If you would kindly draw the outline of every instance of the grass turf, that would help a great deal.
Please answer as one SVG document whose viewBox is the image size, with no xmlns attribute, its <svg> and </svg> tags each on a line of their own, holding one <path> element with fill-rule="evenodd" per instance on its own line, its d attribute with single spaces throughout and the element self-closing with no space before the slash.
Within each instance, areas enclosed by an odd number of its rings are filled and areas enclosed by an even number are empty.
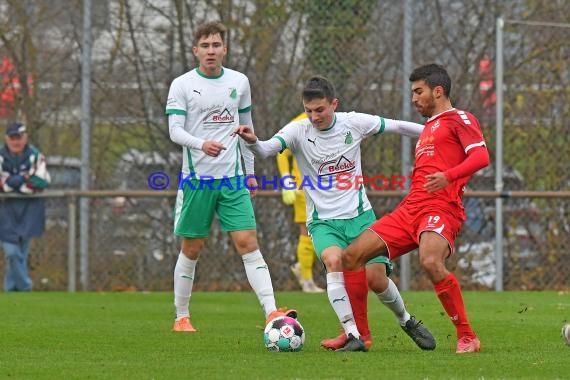
<svg viewBox="0 0 570 380">
<path fill-rule="evenodd" d="M 171 293 L 0 293 L 0 378 L 13 379 L 374 379 L 483 379 L 525 378 L 550 379 L 570 377 L 570 348 L 565 346 L 560 335 L 561 326 L 570 319 L 570 294 L 554 292 L 466 292 L 464 296 L 471 321 L 482 342 L 482 352 L 463 356 L 455 354 L 455 331 L 433 292 L 407 292 L 403 294 L 410 312 L 423 321 L 437 339 L 437 350 L 429 352 L 420 351 L 398 326 L 392 314 L 371 295 L 369 299 L 369 318 L 374 340 L 372 350 L 367 353 L 337 353 L 324 350 L 319 345 L 319 340 L 338 334 L 338 323 L 325 295 L 290 292 L 275 295 L 279 304 L 297 308 L 307 336 L 304 349 L 297 353 L 274 353 L 265 351 L 262 339 L 263 316 L 253 293 L 219 293 L 197 292 L 192 296 L 193 324 L 200 332 L 190 334 L 170 332 L 173 318 Z"/>
</svg>

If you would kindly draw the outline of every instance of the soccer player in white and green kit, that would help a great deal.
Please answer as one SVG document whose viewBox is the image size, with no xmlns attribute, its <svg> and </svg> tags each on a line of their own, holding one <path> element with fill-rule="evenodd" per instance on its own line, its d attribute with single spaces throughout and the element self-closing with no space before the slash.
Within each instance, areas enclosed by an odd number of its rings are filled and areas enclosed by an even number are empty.
<svg viewBox="0 0 570 380">
<path fill-rule="evenodd" d="M 252 177 L 247 180 L 247 187 L 240 183 L 245 175 L 254 175 L 254 156 L 231 136 L 234 129 L 241 124 L 252 126 L 251 107 L 251 93 L 248 78 L 242 73 L 223 67 L 222 62 L 227 52 L 225 26 L 219 22 L 210 22 L 197 27 L 194 38 L 193 53 L 199 61 L 198 67 L 174 79 L 170 87 L 166 108 L 170 137 L 176 143 L 182 146 L 182 178 L 175 203 L 174 233 L 181 238 L 181 249 L 174 271 L 174 300 L 176 315 L 173 331 L 188 332 L 196 331 L 190 320 L 189 306 L 198 258 L 210 231 L 212 220 L 216 212 L 223 231 L 229 232 L 238 253 L 242 257 L 248 280 L 263 308 L 267 321 L 281 315 L 297 316 L 295 310 L 277 309 L 270 275 L 267 265 L 259 249 L 256 233 L 256 222 L 250 197 L 255 195 L 255 191 L 247 191 L 257 187 L 257 180 Z M 242 157 L 245 164 L 242 169 Z"/>
<path fill-rule="evenodd" d="M 421 349 L 430 350 L 435 348 L 435 340 L 427 328 L 408 313 L 397 287 L 388 277 L 393 267 L 388 259 L 381 256 L 368 262 L 365 270 L 343 273 L 341 251 L 374 222 L 376 218 L 361 181 L 362 176 L 360 144 L 366 138 L 388 132 L 393 132 L 418 137 L 424 126 L 415 123 L 388 119 L 379 116 L 353 112 L 335 112 L 338 102 L 333 85 L 325 78 L 316 75 L 306 83 L 302 95 L 303 105 L 308 118 L 288 124 L 269 140 L 259 141 L 252 128 L 242 124 L 234 132 L 248 143 L 247 147 L 258 157 L 265 158 L 289 148 L 297 161 L 300 171 L 305 177 L 301 186 L 305 192 L 307 203 L 307 227 L 312 238 L 316 253 L 327 269 L 327 292 L 329 301 L 344 329 L 344 333 L 339 337 L 321 342 L 322 346 L 339 351 L 366 351 L 372 342 L 368 325 L 366 303 L 368 286 L 376 293 L 380 301 L 394 313 L 402 328 Z"/>
</svg>

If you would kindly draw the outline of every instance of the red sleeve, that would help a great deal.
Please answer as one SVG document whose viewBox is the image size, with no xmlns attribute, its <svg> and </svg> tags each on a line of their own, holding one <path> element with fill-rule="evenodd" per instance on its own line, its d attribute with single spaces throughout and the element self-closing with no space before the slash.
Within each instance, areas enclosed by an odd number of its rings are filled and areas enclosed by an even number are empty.
<svg viewBox="0 0 570 380">
<path fill-rule="evenodd" d="M 466 177 L 470 176 L 479 170 L 485 167 L 490 164 L 490 159 L 489 154 L 487 149 L 485 145 L 470 149 L 467 153 L 467 157 L 458 165 L 448 170 L 444 173 L 449 182 L 452 182 L 460 178 Z"/>
</svg>

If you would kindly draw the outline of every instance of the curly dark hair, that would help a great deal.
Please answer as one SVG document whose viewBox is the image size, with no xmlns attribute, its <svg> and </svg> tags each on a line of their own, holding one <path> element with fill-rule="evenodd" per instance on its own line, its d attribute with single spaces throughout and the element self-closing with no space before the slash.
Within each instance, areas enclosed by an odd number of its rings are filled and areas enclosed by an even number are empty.
<svg viewBox="0 0 570 380">
<path fill-rule="evenodd" d="M 409 78 L 409 82 L 414 82 L 420 80 L 424 80 L 431 89 L 432 89 L 438 86 L 442 87 L 444 91 L 444 95 L 448 98 L 450 97 L 451 89 L 451 80 L 449 75 L 444 67 L 440 65 L 432 63 L 432 64 L 423 65 L 413 70 L 413 71 Z"/>
</svg>

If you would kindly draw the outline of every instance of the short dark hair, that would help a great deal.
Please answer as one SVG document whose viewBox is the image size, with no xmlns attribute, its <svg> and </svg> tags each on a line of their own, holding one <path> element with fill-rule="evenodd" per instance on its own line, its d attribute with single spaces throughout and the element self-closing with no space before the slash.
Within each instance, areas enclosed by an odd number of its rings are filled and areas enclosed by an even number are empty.
<svg viewBox="0 0 570 380">
<path fill-rule="evenodd" d="M 213 35 L 219 34 L 224 44 L 225 44 L 225 41 L 227 29 L 224 24 L 218 21 L 213 21 L 202 24 L 198 26 L 195 32 L 194 39 L 194 46 L 198 46 L 198 43 L 201 38 L 206 37 Z"/>
<path fill-rule="evenodd" d="M 336 96 L 336 91 L 334 86 L 329 80 L 324 77 L 316 75 L 312 77 L 306 82 L 302 92 L 302 99 L 305 101 L 310 101 L 316 99 L 321 99 L 325 98 L 329 101 L 335 100 Z"/>
<path fill-rule="evenodd" d="M 440 65 L 436 64 L 426 64 L 428 65 L 421 66 L 413 70 L 413 71 L 409 78 L 409 82 L 414 82 L 420 80 L 424 80 L 431 89 L 433 89 L 438 86 L 442 87 L 444 91 L 444 95 L 449 99 L 451 92 L 451 80 L 449 75 L 444 67 Z"/>
</svg>

